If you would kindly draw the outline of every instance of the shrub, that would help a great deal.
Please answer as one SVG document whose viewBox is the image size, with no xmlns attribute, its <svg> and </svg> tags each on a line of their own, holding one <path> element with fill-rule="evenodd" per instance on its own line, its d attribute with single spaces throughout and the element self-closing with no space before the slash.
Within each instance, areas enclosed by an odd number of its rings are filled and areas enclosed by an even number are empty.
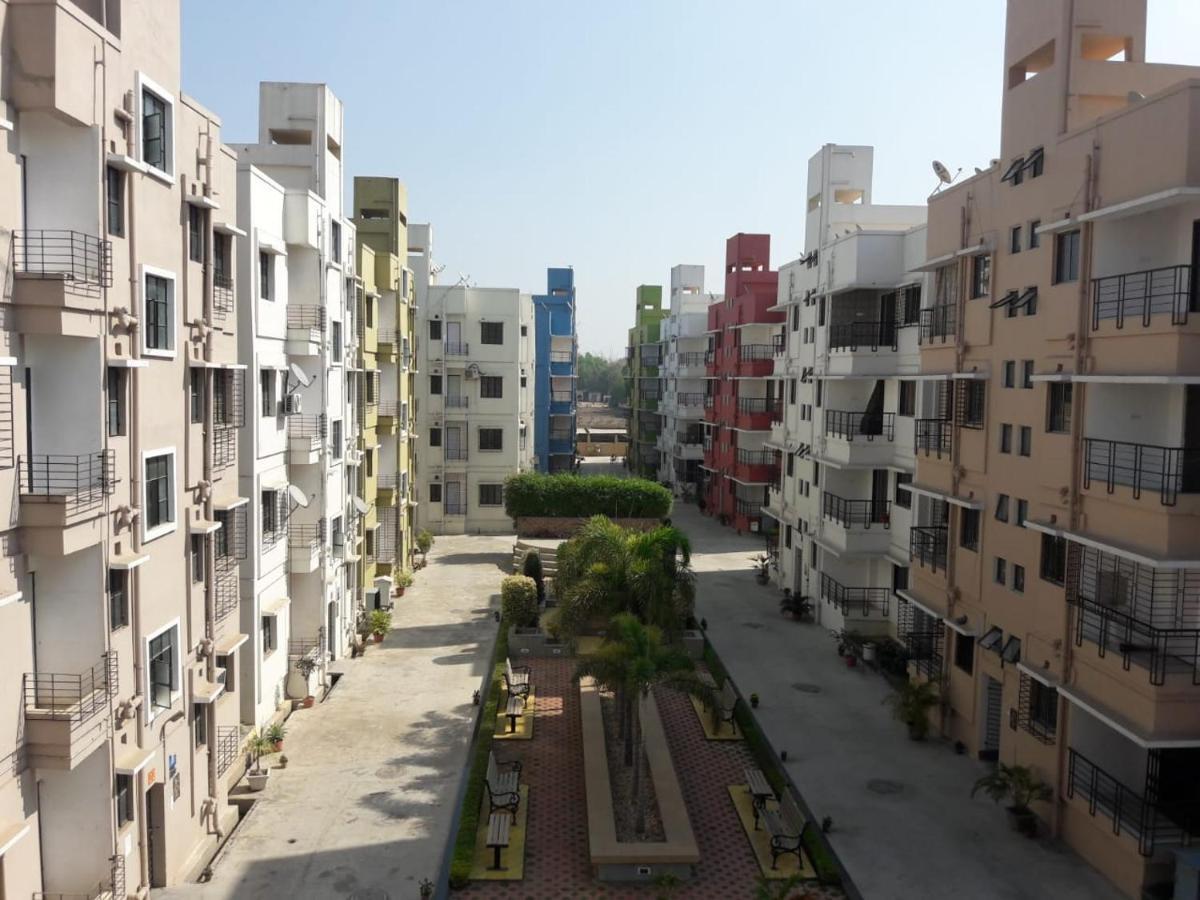
<svg viewBox="0 0 1200 900">
<path fill-rule="evenodd" d="M 426 529 L 422 529 L 418 534 L 416 540 L 418 550 L 424 555 L 428 553 L 434 542 L 434 538 L 431 532 Z"/>
<path fill-rule="evenodd" d="M 403 589 L 410 587 L 413 583 L 414 579 L 412 571 L 408 569 L 399 569 L 394 576 L 396 587 Z"/>
<path fill-rule="evenodd" d="M 528 551 L 523 562 L 523 574 L 534 581 L 537 589 L 537 599 L 539 606 L 545 604 L 545 589 L 542 565 L 539 552 L 535 549 Z"/>
<path fill-rule="evenodd" d="M 507 624 L 519 627 L 534 627 L 537 623 L 539 610 L 536 585 L 533 579 L 523 575 L 516 575 L 503 578 L 501 586 L 501 600 L 502 616 Z"/>
<path fill-rule="evenodd" d="M 568 474 L 547 474 L 530 472 L 511 476 L 506 480 L 504 493 L 506 513 L 511 517 L 586 517 L 604 515 L 613 518 L 663 518 L 671 512 L 672 492 L 651 481 L 604 476 L 579 476 Z"/>
<path fill-rule="evenodd" d="M 368 619 L 368 626 L 371 633 L 377 635 L 386 635 L 391 628 L 392 622 L 392 616 L 391 612 L 381 609 L 377 609 L 370 612 Z"/>
</svg>

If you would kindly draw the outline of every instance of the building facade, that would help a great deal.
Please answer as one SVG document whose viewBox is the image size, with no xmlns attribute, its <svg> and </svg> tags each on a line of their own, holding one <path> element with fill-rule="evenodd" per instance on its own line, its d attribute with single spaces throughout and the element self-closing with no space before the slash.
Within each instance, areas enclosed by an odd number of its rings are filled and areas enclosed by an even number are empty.
<svg viewBox="0 0 1200 900">
<path fill-rule="evenodd" d="M 660 372 L 663 360 L 661 341 L 661 324 L 668 311 L 662 308 L 662 288 L 658 285 L 641 285 L 636 289 L 635 324 L 629 331 L 629 343 L 627 347 L 625 377 L 628 388 L 628 450 L 626 456 L 627 466 L 634 475 L 655 479 L 660 468 L 658 442 L 661 425 L 659 406 L 662 395 Z"/>
<path fill-rule="evenodd" d="M 942 679 L 946 701 L 945 731 L 981 757 L 1032 766 L 1054 788 L 1054 801 L 1035 807 L 1051 828 L 1132 897 L 1171 881 L 1176 849 L 1196 839 L 1200 751 L 1200 505 L 1200 353 L 1197 267 L 1200 263 L 1199 69 L 1145 63 L 1146 2 L 1009 0 L 999 161 L 931 198 L 927 255 L 933 283 L 920 314 L 922 390 L 930 404 L 917 421 L 911 580 L 900 631 L 923 676 Z"/>
<path fill-rule="evenodd" d="M 577 344 L 575 328 L 575 288 L 572 268 L 552 268 L 547 270 L 547 293 L 532 297 L 535 330 L 534 371 L 535 382 L 533 435 L 536 464 L 540 472 L 568 472 L 574 469 L 576 450 L 576 429 L 575 425 Z"/>
</svg>

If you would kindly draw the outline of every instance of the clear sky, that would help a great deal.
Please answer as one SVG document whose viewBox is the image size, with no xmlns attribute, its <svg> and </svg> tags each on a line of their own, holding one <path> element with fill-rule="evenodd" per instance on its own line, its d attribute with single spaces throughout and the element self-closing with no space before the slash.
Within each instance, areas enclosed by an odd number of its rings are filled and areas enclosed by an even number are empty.
<svg viewBox="0 0 1200 900">
<path fill-rule="evenodd" d="M 397 175 L 409 186 L 409 222 L 433 222 L 435 257 L 452 281 L 463 272 L 477 285 L 543 290 L 546 266 L 574 266 L 579 299 L 578 330 L 582 350 L 623 355 L 638 283 L 667 284 L 675 263 L 705 263 L 710 290 L 721 292 L 724 240 L 739 231 L 771 233 L 773 267 L 796 257 L 802 244 L 805 161 L 825 142 L 875 145 L 874 200 L 883 203 L 921 203 L 935 186 L 931 159 L 970 171 L 998 153 L 1004 0 L 862 0 L 817 3 L 808 0 L 440 0 L 183 0 L 183 88 L 222 117 L 226 142 L 254 140 L 259 80 L 327 82 L 345 104 L 344 158 L 349 174 Z M 1148 59 L 1200 65 L 1200 0 L 1150 0 Z"/>
</svg>

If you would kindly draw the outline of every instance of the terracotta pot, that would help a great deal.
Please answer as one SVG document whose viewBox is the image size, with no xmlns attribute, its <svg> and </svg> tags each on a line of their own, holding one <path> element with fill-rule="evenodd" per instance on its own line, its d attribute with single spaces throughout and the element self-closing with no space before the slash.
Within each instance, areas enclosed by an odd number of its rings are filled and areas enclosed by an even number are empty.
<svg viewBox="0 0 1200 900">
<path fill-rule="evenodd" d="M 305 708 L 310 708 L 314 705 L 315 701 L 315 697 L 312 695 L 308 695 L 302 702 L 302 706 Z"/>
<path fill-rule="evenodd" d="M 379 643 L 383 641 L 384 635 L 379 633 L 374 633 L 372 636 L 375 643 Z"/>
<path fill-rule="evenodd" d="M 844 657 L 846 666 L 850 668 L 856 667 L 857 661 L 857 657 L 849 654 Z"/>
<path fill-rule="evenodd" d="M 283 743 L 282 739 L 274 742 L 274 752 L 281 752 L 283 748 Z"/>
<path fill-rule="evenodd" d="M 397 598 L 404 596 L 406 588 L 404 587 L 398 587 L 396 591 Z"/>
</svg>

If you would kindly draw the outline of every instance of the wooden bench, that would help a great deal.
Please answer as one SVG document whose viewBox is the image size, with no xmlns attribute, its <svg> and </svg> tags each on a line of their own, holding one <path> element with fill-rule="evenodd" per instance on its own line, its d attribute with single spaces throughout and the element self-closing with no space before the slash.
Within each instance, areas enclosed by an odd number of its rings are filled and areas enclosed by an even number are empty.
<svg viewBox="0 0 1200 900">
<path fill-rule="evenodd" d="M 753 809 L 755 830 L 759 829 L 760 812 L 765 809 L 767 800 L 775 797 L 774 791 L 764 773 L 759 768 L 746 768 L 744 772 L 748 787 L 753 799 Z"/>
<path fill-rule="evenodd" d="M 794 853 L 797 857 L 799 867 L 803 867 L 802 836 L 806 821 L 789 792 L 785 791 L 776 809 L 764 807 L 762 811 L 762 818 L 770 839 L 772 858 L 772 869 L 777 868 L 778 857 L 785 854 Z"/>
<path fill-rule="evenodd" d="M 494 860 L 490 870 L 502 870 L 501 861 L 501 851 L 509 846 L 510 830 L 513 820 L 511 816 L 503 812 L 496 812 L 489 815 L 486 846 L 494 851 Z"/>
<path fill-rule="evenodd" d="M 517 718 L 523 715 L 525 705 L 525 701 L 522 697 L 516 696 L 508 696 L 504 713 L 509 718 L 509 726 L 508 733 L 515 733 L 517 729 Z"/>
<path fill-rule="evenodd" d="M 493 752 L 489 753 L 485 784 L 489 799 L 489 815 L 499 810 L 506 810 L 514 819 L 520 804 L 520 783 L 521 763 L 517 761 L 498 763 Z"/>
<path fill-rule="evenodd" d="M 510 659 L 506 658 L 505 672 L 503 674 L 507 694 L 510 698 L 517 697 L 523 699 L 527 697 L 531 689 L 529 667 L 525 666 L 519 667 L 513 667 Z"/>
<path fill-rule="evenodd" d="M 726 680 L 718 697 L 718 705 L 715 712 L 716 722 L 716 731 L 719 732 L 722 724 L 729 722 L 734 734 L 737 734 L 737 725 L 735 715 L 738 698 L 730 681 Z"/>
</svg>

